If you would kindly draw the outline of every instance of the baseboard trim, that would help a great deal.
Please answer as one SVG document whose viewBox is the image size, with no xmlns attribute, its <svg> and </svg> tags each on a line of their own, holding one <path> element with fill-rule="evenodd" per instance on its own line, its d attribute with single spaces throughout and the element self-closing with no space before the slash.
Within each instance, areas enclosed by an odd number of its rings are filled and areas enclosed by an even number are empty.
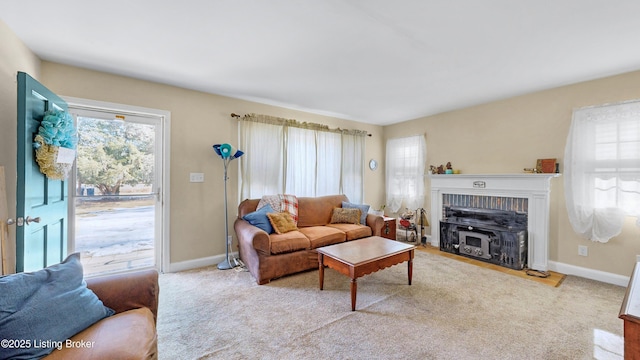
<svg viewBox="0 0 640 360">
<path fill-rule="evenodd" d="M 627 287 L 630 279 L 629 277 L 597 270 L 577 266 L 553 261 L 548 261 L 549 270 L 568 275 L 573 275 L 610 284 Z"/>
<path fill-rule="evenodd" d="M 195 259 L 181 262 L 171 263 L 169 264 L 169 268 L 166 272 L 172 273 L 173 272 L 177 272 L 215 265 L 225 260 L 225 254 L 208 257 Z M 238 252 L 228 254 L 238 259 Z"/>
</svg>

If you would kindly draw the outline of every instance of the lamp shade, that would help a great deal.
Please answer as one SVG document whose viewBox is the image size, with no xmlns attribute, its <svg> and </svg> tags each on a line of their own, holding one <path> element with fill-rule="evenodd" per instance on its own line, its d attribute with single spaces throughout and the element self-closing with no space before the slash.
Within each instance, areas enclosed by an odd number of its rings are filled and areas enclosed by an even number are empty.
<svg viewBox="0 0 640 360">
<path fill-rule="evenodd" d="M 220 145 L 220 150 L 222 158 L 226 158 L 231 157 L 231 156 L 235 151 L 235 150 L 232 145 L 225 143 L 224 143 Z"/>
<path fill-rule="evenodd" d="M 429 222 L 426 216 L 426 212 L 423 210 L 422 209 L 421 214 L 420 223 L 421 225 L 426 227 L 430 226 Z"/>
<path fill-rule="evenodd" d="M 233 159 L 241 157 L 244 153 L 243 151 L 235 149 L 233 146 L 227 143 L 222 143 L 224 144 L 217 144 L 213 145 L 213 148 L 217 155 L 219 155 L 222 159 L 226 159 L 228 158 Z"/>
<path fill-rule="evenodd" d="M 236 150 L 234 154 L 233 153 L 233 158 L 238 158 L 242 156 L 243 154 L 244 156 L 244 152 L 240 150 Z"/>
</svg>

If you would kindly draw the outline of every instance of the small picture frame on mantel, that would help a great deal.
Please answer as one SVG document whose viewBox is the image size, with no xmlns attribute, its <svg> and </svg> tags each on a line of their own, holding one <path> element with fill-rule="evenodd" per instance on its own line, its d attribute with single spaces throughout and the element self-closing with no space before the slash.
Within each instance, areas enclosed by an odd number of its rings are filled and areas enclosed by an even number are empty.
<svg viewBox="0 0 640 360">
<path fill-rule="evenodd" d="M 556 171 L 556 159 L 554 158 L 552 159 L 537 159 L 536 170 L 537 173 L 555 173 Z"/>
</svg>

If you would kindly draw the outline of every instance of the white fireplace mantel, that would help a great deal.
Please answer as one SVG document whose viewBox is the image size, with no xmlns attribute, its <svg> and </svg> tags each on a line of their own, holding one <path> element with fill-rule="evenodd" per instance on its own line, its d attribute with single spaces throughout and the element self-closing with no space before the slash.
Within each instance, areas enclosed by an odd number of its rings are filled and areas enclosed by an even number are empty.
<svg viewBox="0 0 640 360">
<path fill-rule="evenodd" d="M 443 194 L 453 194 L 528 198 L 528 268 L 543 271 L 548 271 L 549 225 L 550 179 L 561 175 L 556 173 L 547 174 L 533 173 L 524 173 L 522 174 L 462 174 L 430 175 L 431 187 L 431 222 L 432 226 L 431 245 L 439 248 L 440 240 L 440 222 L 443 217 Z"/>
</svg>

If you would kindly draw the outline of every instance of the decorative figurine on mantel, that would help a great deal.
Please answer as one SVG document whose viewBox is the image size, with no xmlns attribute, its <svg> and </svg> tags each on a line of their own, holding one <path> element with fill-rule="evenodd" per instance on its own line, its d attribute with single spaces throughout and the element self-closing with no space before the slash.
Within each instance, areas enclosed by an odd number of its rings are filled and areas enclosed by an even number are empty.
<svg viewBox="0 0 640 360">
<path fill-rule="evenodd" d="M 453 170 L 452 167 L 451 162 L 447 162 L 446 167 L 445 173 L 448 174 L 453 174 Z"/>
<path fill-rule="evenodd" d="M 446 165 L 440 165 L 436 168 L 435 166 L 431 165 L 430 166 L 430 173 L 433 174 L 452 174 L 455 172 L 452 168 L 451 162 L 447 162 Z"/>
</svg>

